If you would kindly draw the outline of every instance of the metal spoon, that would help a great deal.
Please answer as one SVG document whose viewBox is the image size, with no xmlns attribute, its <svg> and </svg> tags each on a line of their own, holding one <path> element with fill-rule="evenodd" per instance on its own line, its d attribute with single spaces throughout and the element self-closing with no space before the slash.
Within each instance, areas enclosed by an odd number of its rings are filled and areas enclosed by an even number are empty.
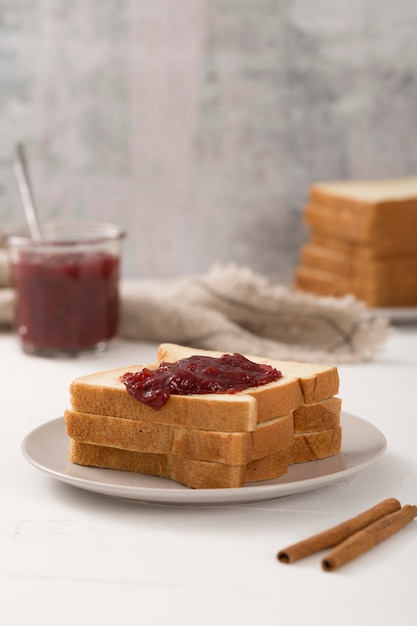
<svg viewBox="0 0 417 626">
<path fill-rule="evenodd" d="M 26 218 L 32 239 L 38 241 L 42 240 L 42 234 L 33 197 L 28 169 L 26 159 L 25 152 L 23 144 L 19 143 L 16 147 L 16 152 L 14 162 L 14 170 L 18 185 L 24 208 Z"/>
</svg>

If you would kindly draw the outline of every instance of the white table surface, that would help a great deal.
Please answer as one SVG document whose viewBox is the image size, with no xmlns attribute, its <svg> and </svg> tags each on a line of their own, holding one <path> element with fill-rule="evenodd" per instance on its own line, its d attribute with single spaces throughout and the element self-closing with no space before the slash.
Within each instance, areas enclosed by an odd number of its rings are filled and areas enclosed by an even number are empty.
<svg viewBox="0 0 417 626">
<path fill-rule="evenodd" d="M 84 373 L 155 360 L 155 345 L 117 341 L 104 356 L 71 360 L 51 360 L 23 355 L 13 334 L 0 334 L 0 507 L 0 626 L 121 624 L 125 621 L 144 624 L 221 625 L 272 624 L 393 624 L 401 618 L 408 624 L 414 623 L 417 606 L 416 566 L 417 548 L 417 520 L 380 545 L 332 574 L 320 570 L 321 553 L 288 566 L 276 561 L 277 550 L 346 519 L 388 497 L 396 497 L 403 503 L 417 504 L 417 326 L 396 326 L 384 350 L 373 362 L 339 367 L 344 410 L 366 419 L 380 429 L 388 439 L 387 451 L 374 465 L 334 485 L 265 502 L 209 506 L 177 506 L 132 502 L 93 493 L 54 480 L 28 463 L 21 453 L 22 440 L 33 428 L 62 415 L 68 404 L 68 387 L 72 379 Z"/>
</svg>

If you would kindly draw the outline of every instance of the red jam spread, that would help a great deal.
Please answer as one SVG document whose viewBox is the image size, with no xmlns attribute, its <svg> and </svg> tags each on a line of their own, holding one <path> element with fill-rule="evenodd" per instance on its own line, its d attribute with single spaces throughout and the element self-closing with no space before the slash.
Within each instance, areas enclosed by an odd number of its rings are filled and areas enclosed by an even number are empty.
<svg viewBox="0 0 417 626">
<path fill-rule="evenodd" d="M 119 259 L 111 254 L 96 252 L 64 254 L 39 255 L 35 252 L 26 252 L 21 254 L 18 262 L 14 263 L 12 269 L 19 300 L 17 311 L 17 328 L 23 342 L 36 348 L 67 351 L 69 352 L 91 347 L 114 337 L 117 328 L 118 316 L 118 293 Z"/>
<path fill-rule="evenodd" d="M 282 377 L 281 373 L 270 365 L 253 363 L 241 354 L 225 354 L 219 358 L 197 355 L 182 359 L 174 363 L 162 362 L 158 368 L 154 370 L 146 368 L 136 373 L 127 372 L 120 379 L 125 385 L 128 393 L 141 402 L 155 409 L 159 409 L 165 405 L 171 395 L 177 395 L 235 393 L 251 387 L 257 387 L 277 380 Z"/>
</svg>

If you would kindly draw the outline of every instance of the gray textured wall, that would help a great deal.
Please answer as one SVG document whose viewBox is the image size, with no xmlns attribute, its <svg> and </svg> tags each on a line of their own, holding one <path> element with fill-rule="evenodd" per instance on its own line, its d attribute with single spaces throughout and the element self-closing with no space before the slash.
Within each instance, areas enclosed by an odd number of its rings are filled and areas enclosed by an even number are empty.
<svg viewBox="0 0 417 626">
<path fill-rule="evenodd" d="M 168 275 L 206 270 L 213 262 L 231 260 L 249 265 L 274 277 L 291 269 L 296 261 L 298 247 L 305 236 L 299 215 L 310 183 L 319 179 L 389 177 L 417 174 L 417 4 L 416 0 L 99 0 L 0 0 L 0 225 L 20 219 L 22 213 L 10 162 L 15 142 L 23 139 L 28 144 L 37 199 L 43 217 L 99 217 L 119 222 L 129 230 L 125 256 L 126 275 Z"/>
</svg>

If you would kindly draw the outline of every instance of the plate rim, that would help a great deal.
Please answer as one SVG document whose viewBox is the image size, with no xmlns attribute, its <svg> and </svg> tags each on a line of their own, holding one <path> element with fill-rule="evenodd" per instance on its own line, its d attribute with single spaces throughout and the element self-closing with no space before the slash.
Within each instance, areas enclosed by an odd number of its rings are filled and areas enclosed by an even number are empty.
<svg viewBox="0 0 417 626">
<path fill-rule="evenodd" d="M 375 425 L 353 414 L 341 411 L 342 428 L 352 420 L 362 427 L 372 431 L 379 444 L 378 450 L 371 456 L 356 465 L 334 472 L 314 477 L 287 482 L 275 483 L 273 479 L 237 488 L 219 489 L 191 489 L 176 482 L 173 488 L 170 480 L 171 489 L 142 486 L 124 485 L 86 477 L 74 476 L 54 468 L 49 464 L 40 462 L 29 450 L 30 442 L 45 431 L 54 428 L 61 429 L 59 436 L 68 439 L 65 429 L 64 417 L 59 417 L 43 423 L 31 430 L 24 438 L 21 446 L 24 457 L 32 466 L 56 480 L 84 490 L 115 498 L 153 504 L 192 505 L 234 504 L 264 501 L 313 490 L 339 482 L 375 463 L 385 452 L 387 445 L 386 437 Z M 343 436 L 340 454 L 324 459 L 296 465 L 309 466 L 320 464 L 350 453 L 343 449 Z M 114 474 L 115 470 L 77 466 L 81 472 L 98 474 L 110 472 Z M 151 477 L 162 482 L 170 479 Z M 135 473 L 135 479 L 143 475 Z"/>
<path fill-rule="evenodd" d="M 385 307 L 370 307 L 369 311 L 374 315 L 379 316 L 387 317 L 392 323 L 411 322 L 417 322 L 417 306 L 403 307 L 391 307 L 387 306 Z"/>
</svg>

